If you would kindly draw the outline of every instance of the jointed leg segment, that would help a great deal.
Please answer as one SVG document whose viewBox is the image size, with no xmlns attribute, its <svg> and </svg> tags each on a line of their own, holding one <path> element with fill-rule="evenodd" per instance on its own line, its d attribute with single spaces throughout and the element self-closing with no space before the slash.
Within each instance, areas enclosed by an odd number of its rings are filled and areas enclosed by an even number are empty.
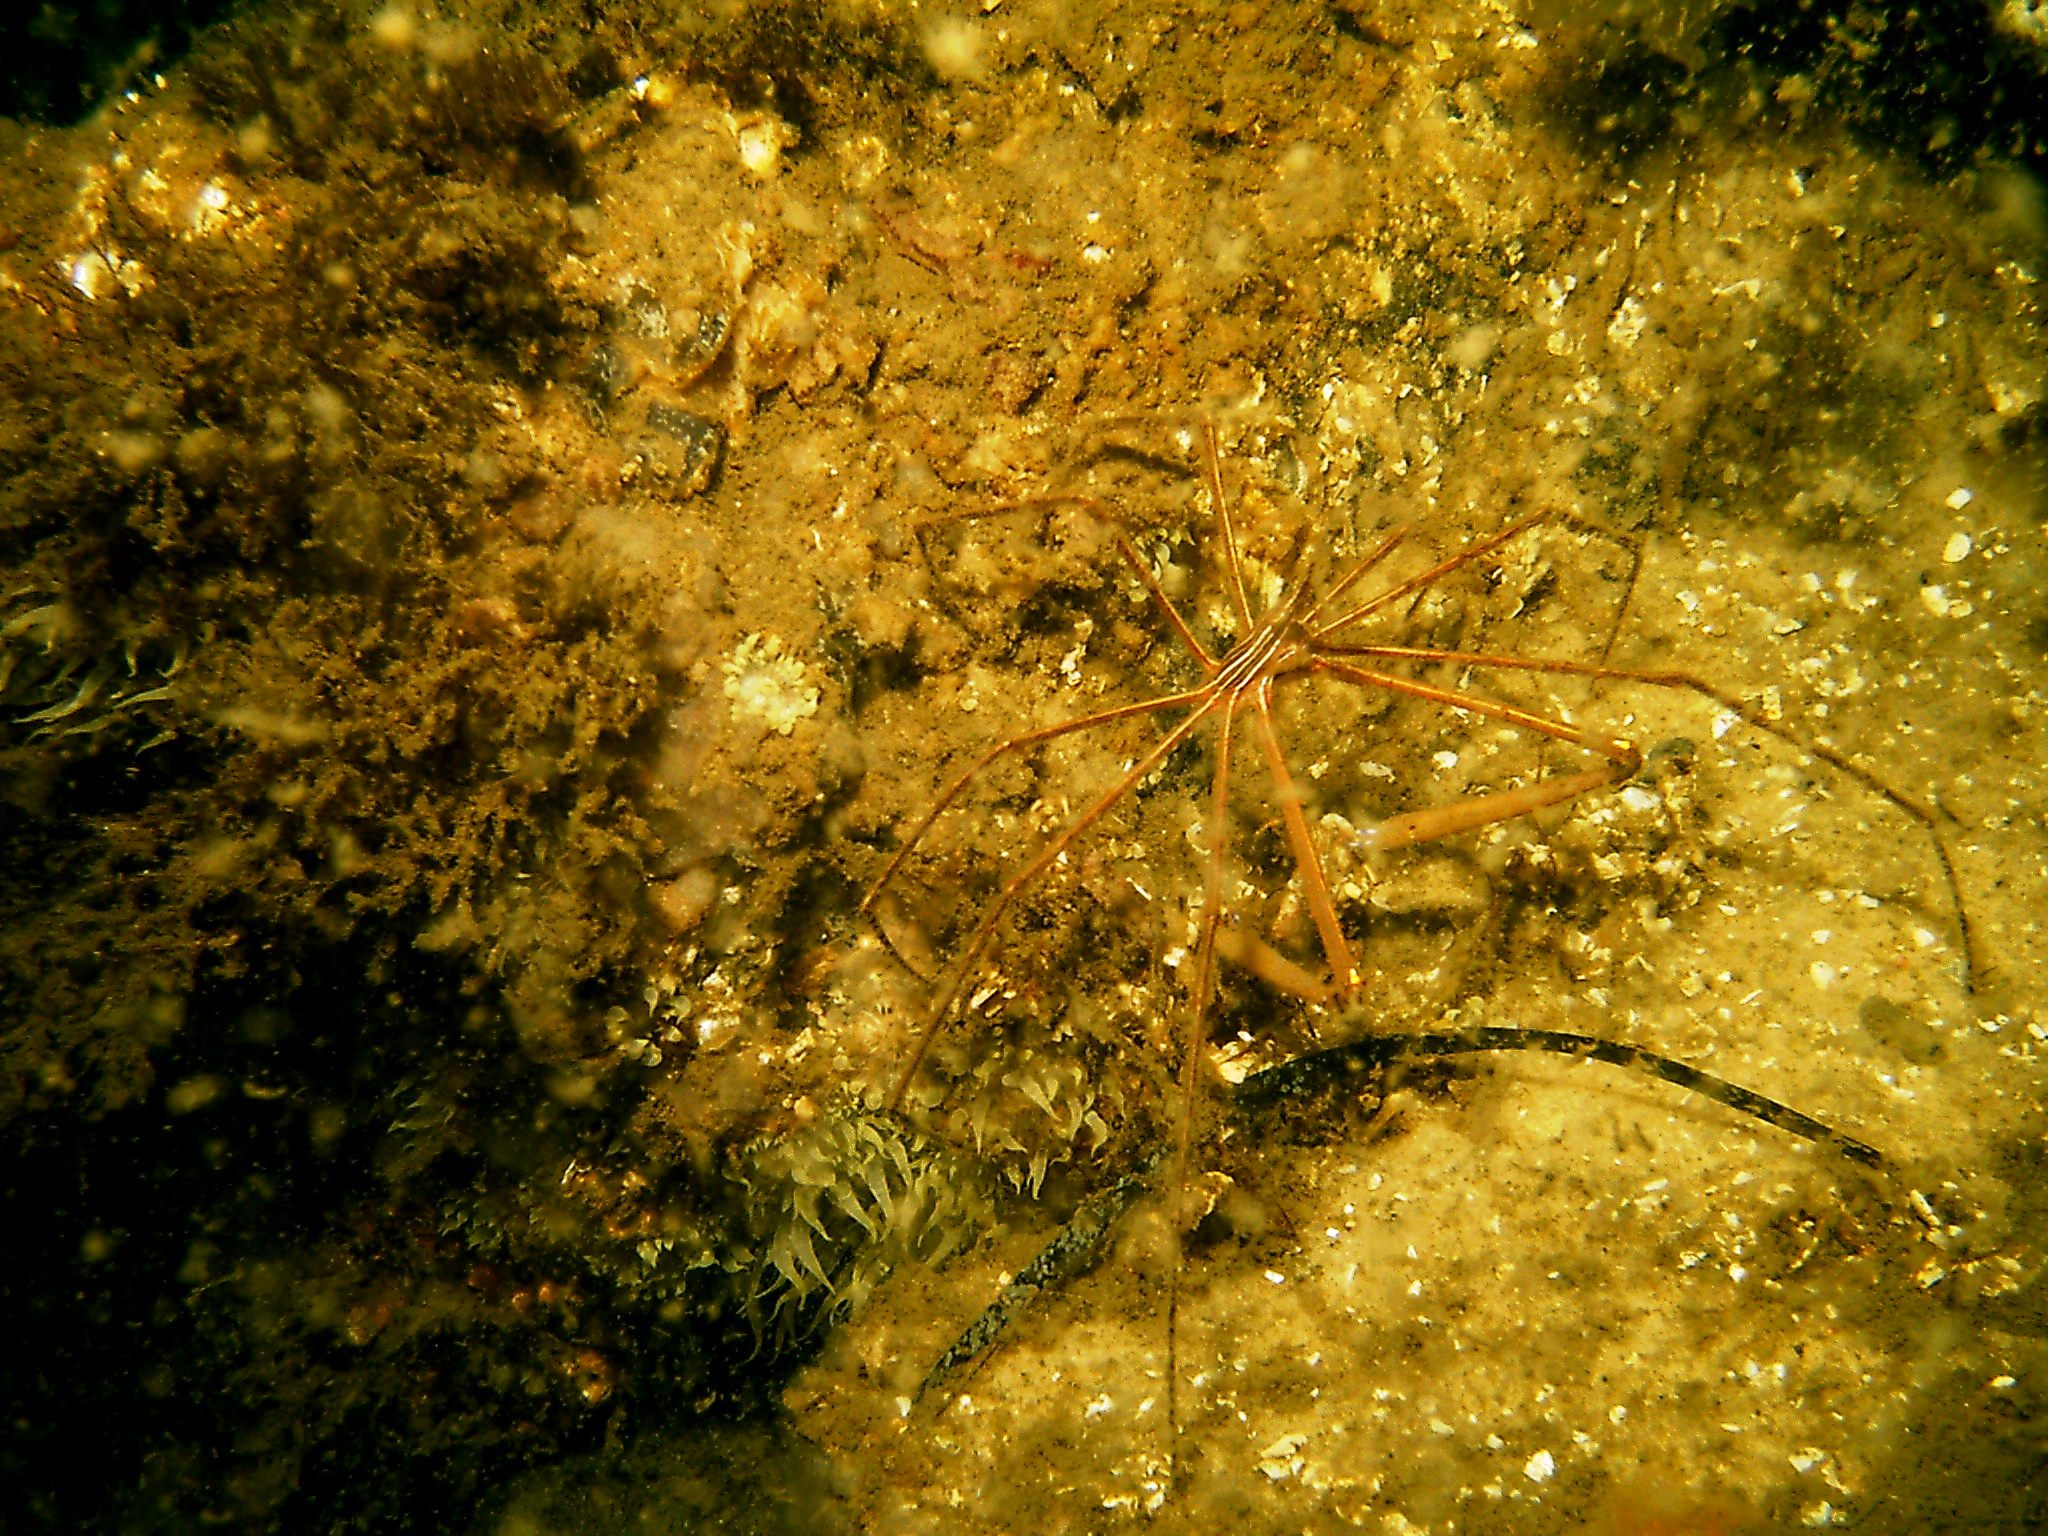
<svg viewBox="0 0 2048 1536">
<path fill-rule="evenodd" d="M 1011 503 L 968 516 L 1064 505 L 1081 508 L 1108 525 L 1120 555 L 1203 677 L 1194 687 L 1021 733 L 986 748 L 955 776 L 906 836 L 861 906 L 868 913 L 933 826 L 996 761 L 1072 734 L 1127 720 L 1184 711 L 1155 742 L 999 887 L 963 943 L 890 1097 L 897 1108 L 1016 900 L 1211 717 L 1216 721 L 1202 890 L 1180 1064 L 1170 1243 L 1177 1259 L 1168 1299 L 1169 1418 L 1177 1429 L 1177 1260 L 1200 1066 L 1214 997 L 1218 954 L 1289 992 L 1318 1004 L 1353 998 L 1365 983 L 1345 932 L 1273 711 L 1275 689 L 1316 679 L 1391 694 L 1493 720 L 1579 749 L 1597 760 L 1590 766 L 1388 817 L 1360 833 L 1357 846 L 1384 851 L 1440 841 L 1566 803 L 1628 780 L 1643 762 L 1637 744 L 1475 692 L 1387 670 L 1390 664 L 1546 674 L 1690 692 L 1841 772 L 1927 829 L 1954 901 L 1967 977 L 1977 972 L 1973 938 L 1937 809 L 1893 787 L 1837 750 L 1801 737 L 1735 696 L 1688 673 L 1610 666 L 1612 631 L 1594 663 L 1379 642 L 1359 636 L 1358 628 L 1548 520 L 1583 524 L 1574 514 L 1546 511 L 1528 515 L 1329 617 L 1403 542 L 1403 531 L 1391 532 L 1315 595 L 1299 580 L 1267 609 L 1254 612 L 1212 428 L 1204 431 L 1202 473 L 1214 513 L 1236 636 L 1220 656 L 1204 645 L 1105 503 L 1092 497 L 1061 495 Z M 1223 920 L 1234 745 L 1241 716 L 1256 738 L 1327 972 L 1319 977 L 1260 938 Z M 1360 1043 L 1361 1051 L 1564 1050 L 1646 1071 L 1868 1163 L 1878 1156 L 1872 1149 L 1772 1100 L 1640 1048 L 1555 1032 L 1488 1029 L 1460 1034 L 1427 1033 Z M 1640 561 L 1631 545 L 1627 589 L 1632 592 Z"/>
</svg>

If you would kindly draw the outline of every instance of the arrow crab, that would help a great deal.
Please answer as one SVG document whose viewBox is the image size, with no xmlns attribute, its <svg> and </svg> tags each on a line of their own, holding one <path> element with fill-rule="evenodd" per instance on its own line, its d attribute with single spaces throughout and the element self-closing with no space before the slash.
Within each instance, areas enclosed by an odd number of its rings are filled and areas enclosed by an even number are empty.
<svg viewBox="0 0 2048 1536">
<path fill-rule="evenodd" d="M 993 504 L 926 523 L 927 541 L 1032 518 L 1070 520 L 1068 536 L 1115 561 L 1175 655 L 1182 676 L 1143 696 L 1031 725 L 973 750 L 901 835 L 861 905 L 895 950 L 893 905 L 964 809 L 1000 795 L 991 782 L 1081 739 L 1116 737 L 1120 754 L 1083 792 L 1039 797 L 1037 841 L 1018 839 L 978 904 L 946 898 L 959 928 L 939 941 L 931 1001 L 892 1085 L 891 1111 L 937 1103 L 943 1088 L 918 1088 L 945 1033 L 969 1028 L 999 983 L 983 985 L 1008 933 L 1041 921 L 1033 905 L 1138 813 L 1134 805 L 1197 761 L 1206 776 L 1182 817 L 1195 871 L 1183 942 L 1167 953 L 1180 985 L 1170 1137 L 1110 1201 L 1088 1204 L 1074 1226 L 1104 1229 L 1161 1168 L 1167 1180 L 1166 1392 L 1170 1433 L 1178 1436 L 1180 1252 L 1191 1223 L 1190 1175 L 1206 1065 L 1249 1091 L 1278 1091 L 1312 1064 L 1382 1064 L 1392 1056 L 1521 1051 L 1560 1052 L 1651 1075 L 1867 1167 L 1885 1164 L 1877 1149 L 1787 1105 L 1662 1053 L 1589 1033 L 1460 1022 L 1423 1030 L 1357 1023 L 1404 988 L 1381 957 L 1390 904 L 1370 899 L 1376 869 L 1399 851 L 1462 847 L 1547 815 L 1555 821 L 1632 787 L 1648 755 L 1630 735 L 1574 719 L 1574 705 L 1536 691 L 1582 690 L 1603 715 L 1624 688 L 1670 696 L 1718 711 L 1717 733 L 1743 728 L 1843 781 L 1925 840 L 1944 887 L 1967 990 L 1975 949 L 1949 846 L 1946 813 L 1837 749 L 1784 723 L 1780 711 L 1685 670 L 1625 665 L 1609 659 L 1640 572 L 1636 544 L 1567 508 L 1542 506 L 1450 550 L 1412 554 L 1427 538 L 1402 525 L 1358 540 L 1347 558 L 1253 528 L 1227 484 L 1215 425 L 1180 435 L 1187 461 L 1111 444 L 1100 453 L 1195 482 L 1207 511 L 1208 583 L 1144 548 L 1148 536 L 1120 498 L 1064 492 Z M 1465 638 L 1455 588 L 1498 583 L 1520 549 L 1545 536 L 1618 551 L 1612 623 L 1590 655 L 1531 654 Z M 1349 701 L 1338 734 L 1360 759 L 1396 709 L 1430 713 L 1457 739 L 1488 731 L 1537 747 L 1453 794 L 1425 794 L 1378 814 L 1326 809 L 1357 774 L 1330 773 L 1326 755 L 1306 761 L 1295 740 L 1307 713 L 1332 714 L 1329 699 Z M 1310 1047 L 1257 1074 L 1216 1040 L 1224 962 L 1315 1017 L 1349 1021 L 1354 1040 Z M 932 1369 L 924 1390 L 945 1386 L 1000 1334 L 1018 1296 L 1050 1283 L 1073 1258 L 1050 1248 Z M 1281 930 L 1303 928 L 1308 941 L 1290 943 Z"/>
</svg>

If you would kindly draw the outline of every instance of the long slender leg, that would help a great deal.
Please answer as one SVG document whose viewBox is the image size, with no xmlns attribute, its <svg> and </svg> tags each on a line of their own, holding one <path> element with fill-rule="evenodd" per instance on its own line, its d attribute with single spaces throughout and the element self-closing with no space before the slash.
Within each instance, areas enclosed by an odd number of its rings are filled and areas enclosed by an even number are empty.
<svg viewBox="0 0 2048 1536">
<path fill-rule="evenodd" d="M 1400 582 L 1338 616 L 1315 627 L 1315 638 L 1320 641 L 1411 594 L 1432 585 L 1451 572 L 1497 549 L 1531 527 L 1555 517 L 1553 510 L 1544 509 L 1512 522 L 1495 534 L 1465 547 L 1414 576 Z"/>
<path fill-rule="evenodd" d="M 1422 572 L 1395 585 L 1333 619 L 1311 625 L 1317 645 L 1376 612 L 1441 580 L 1444 576 L 1501 547 L 1525 531 L 1546 522 L 1560 523 L 1618 544 L 1627 552 L 1628 570 L 1621 600 L 1600 651 L 1603 660 L 1611 652 L 1640 574 L 1641 553 L 1632 542 L 1586 518 L 1559 508 L 1544 508 L 1516 520 L 1493 535 L 1461 549 Z M 1323 611 L 1326 601 L 1317 605 L 1317 613 Z"/>
<path fill-rule="evenodd" d="M 1378 674 L 1343 663 L 1316 663 L 1313 669 L 1367 686 L 1383 687 L 1500 718 L 1604 755 L 1603 765 L 1569 774 L 1547 776 L 1534 783 L 1393 817 L 1360 831 L 1360 847 L 1386 850 L 1435 841 L 1569 801 L 1626 779 L 1636 771 L 1641 756 L 1630 742 L 1605 738 L 1497 701 Z M 1340 929 L 1328 881 L 1301 810 L 1301 800 L 1270 714 L 1271 678 L 1254 693 L 1259 712 L 1255 720 L 1291 844 L 1334 983 L 1314 978 L 1261 941 L 1242 936 L 1225 947 L 1226 955 L 1285 990 L 1317 1003 L 1351 991 L 1358 983 L 1357 967 Z"/>
<path fill-rule="evenodd" d="M 1933 845 L 1950 896 L 1959 935 L 1965 993 L 1973 993 L 1981 965 L 1974 931 L 1941 822 L 1952 819 L 1943 809 L 1901 791 L 1838 749 L 1808 738 L 1767 717 L 1758 707 L 1695 675 L 1677 670 L 1615 667 L 1611 665 L 1397 645 L 1318 644 L 1316 656 L 1407 660 L 1574 676 L 1692 692 L 1715 703 L 1749 725 L 1830 766 L 1922 825 Z M 1425 687 L 1362 670 L 1346 674 L 1375 686 L 1392 686 L 1420 697 L 1437 696 L 1416 691 Z M 1464 708 L 1476 707 L 1469 695 L 1443 699 Z M 1318 668 L 1343 672 L 1337 662 L 1321 663 Z M 1532 718 L 1514 722 L 1543 730 Z M 1500 707 L 1486 711 L 1507 718 Z"/>
<path fill-rule="evenodd" d="M 1316 975 L 1253 933 L 1241 928 L 1226 928 L 1219 933 L 1218 948 L 1222 957 L 1279 991 L 1313 1005 L 1324 1005 L 1337 999 L 1340 991 L 1327 977 Z"/>
<path fill-rule="evenodd" d="M 1294 780 L 1271 716 L 1272 679 L 1265 679 L 1254 692 L 1255 727 L 1264 752 L 1296 866 L 1302 878 L 1310 910 L 1338 990 L 1348 993 L 1360 983 L 1358 968 L 1339 925 L 1334 901 L 1302 809 L 1302 795 Z"/>
<path fill-rule="evenodd" d="M 1807 738 L 1766 716 L 1758 707 L 1696 675 L 1677 670 L 1624 668 L 1605 664 L 1409 646 L 1326 644 L 1316 647 L 1319 655 L 1400 659 L 1584 677 L 1589 679 L 1634 682 L 1648 686 L 1689 691 L 1711 700 L 1754 727 L 1780 739 L 1797 750 L 1825 761 L 1896 807 L 1922 821 L 1933 823 L 1946 814 L 1895 788 L 1835 748 Z"/>
<path fill-rule="evenodd" d="M 1455 690 L 1358 668 L 1348 663 L 1319 658 L 1313 668 L 1346 680 L 1444 704 L 1502 720 L 1600 754 L 1606 761 L 1598 766 L 1569 774 L 1549 775 L 1517 788 L 1467 797 L 1453 803 L 1391 817 L 1359 832 L 1360 847 L 1386 851 L 1438 840 L 1570 801 L 1631 777 L 1642 763 L 1639 749 L 1629 740 L 1606 737 L 1508 704 Z"/>
<path fill-rule="evenodd" d="M 1442 806 L 1401 814 L 1358 830 L 1357 845 L 1363 851 L 1385 851 L 1432 842 L 1562 804 L 1607 787 L 1629 776 L 1613 763 L 1567 775 L 1549 776 L 1516 789 L 1468 797 Z"/>
<path fill-rule="evenodd" d="M 1203 425 L 1204 453 L 1203 470 L 1222 537 L 1233 602 L 1240 627 L 1240 638 L 1252 633 L 1253 621 L 1228 503 L 1222 480 L 1216 430 L 1212 422 L 1205 421 Z"/>
<path fill-rule="evenodd" d="M 1178 1399 L 1177 1330 L 1185 1194 L 1200 1058 L 1215 981 L 1215 962 L 1223 896 L 1224 863 L 1229 831 L 1229 783 L 1232 734 L 1237 696 L 1224 695 L 1212 784 L 1209 846 L 1195 958 L 1193 996 L 1182 1052 L 1172 1194 L 1169 1207 L 1167 1339 L 1167 1362 L 1170 1452 L 1177 1447 L 1179 1431 Z"/>
<path fill-rule="evenodd" d="M 1003 756 L 1083 730 L 1176 707 L 1201 703 L 1209 690 L 1200 688 L 1082 716 L 1000 741 L 986 750 L 955 777 L 905 838 L 860 903 L 860 912 L 867 914 L 928 830 L 978 775 Z"/>
<path fill-rule="evenodd" d="M 1373 671 L 1318 653 L 1310 664 L 1309 670 L 1504 721 L 1603 755 L 1622 768 L 1619 778 L 1634 772 L 1641 762 L 1640 750 L 1626 738 L 1608 737 L 1520 707 L 1448 687 Z"/>
<path fill-rule="evenodd" d="M 1203 720 L 1223 696 L 1211 691 L 1185 719 L 1179 722 L 1076 818 L 1006 882 L 984 911 L 955 965 L 952 977 L 920 1033 L 911 1057 L 901 1073 L 888 1101 L 891 1112 L 898 1110 L 938 1031 L 965 988 L 975 966 L 987 948 L 1004 913 L 1020 891 L 1038 878 L 1137 783 L 1153 771 Z"/>
<path fill-rule="evenodd" d="M 1348 567 L 1314 603 L 1302 617 L 1303 627 L 1320 633 L 1322 615 L 1328 607 L 1334 605 L 1348 590 L 1385 560 L 1407 537 L 1408 529 L 1397 527 L 1378 545 Z"/>
</svg>

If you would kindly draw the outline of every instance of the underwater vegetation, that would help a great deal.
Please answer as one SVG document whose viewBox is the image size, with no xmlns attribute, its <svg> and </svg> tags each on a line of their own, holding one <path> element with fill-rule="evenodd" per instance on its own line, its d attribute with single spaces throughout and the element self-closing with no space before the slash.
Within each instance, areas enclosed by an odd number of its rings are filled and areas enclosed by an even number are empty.
<svg viewBox="0 0 2048 1536">
<path fill-rule="evenodd" d="M 1931 1219 L 1714 1141 L 1659 1100 L 1441 1067 L 1281 1122 L 1229 1120 L 1188 1175 L 1190 1348 L 1217 1355 L 1190 1401 L 1191 1506 L 1307 1524 L 1321 1468 L 1345 1466 L 1358 1519 L 1549 1521 L 1565 1497 L 1621 1529 L 1630 1458 L 1665 1445 L 1685 1490 L 1727 1469 L 1771 1516 L 1947 1496 L 1870 1435 L 1807 1459 L 1809 1421 L 1780 1406 L 1734 1451 L 1704 1439 L 1796 1330 L 1828 1413 L 1860 1370 L 1903 1424 L 1954 1424 L 1998 1529 L 2041 1385 L 2031 974 L 2039 948 L 2017 859 L 2037 830 L 2041 354 L 2032 46 L 1939 5 L 1905 19 L 1860 8 L 1454 7 L 1288 2 L 1266 14 L 1024 0 L 942 14 L 871 0 L 548 7 L 350 1 L 237 12 L 177 56 L 126 52 L 118 92 L 73 126 L 9 122 L 0 177 L 0 1116 L 9 1138 L 0 1519 L 9 1529 L 495 1530 L 616 1510 L 741 1529 L 849 1526 L 878 1508 L 957 1522 L 980 1478 L 1017 1497 L 987 1529 L 1138 1515 L 1150 1448 L 1148 1217 L 1137 1209 L 970 1383 L 987 1411 L 907 1428 L 900 1403 L 1044 1238 L 1158 1159 L 1191 980 L 1204 776 L 1176 757 L 1014 912 L 893 1112 L 956 939 L 1004 867 L 1137 760 L 1115 735 L 1001 766 L 874 914 L 860 902 L 952 773 L 993 742 L 1178 676 L 1135 571 L 1193 592 L 1203 489 L 1177 434 L 1219 421 L 1253 580 L 1279 576 L 1296 536 L 1348 547 L 1398 520 L 1443 550 L 1546 506 L 1622 533 L 1646 574 L 1626 603 L 1613 549 L 1546 535 L 1408 615 L 1433 643 L 1512 631 L 1561 654 L 1662 650 L 1945 812 L 1987 962 L 1971 1009 L 1939 863 L 1854 790 L 1701 707 L 1542 702 L 1643 742 L 1641 775 L 1569 816 L 1382 868 L 1356 842 L 1366 820 L 1545 769 L 1461 720 L 1368 701 L 1289 723 L 1320 834 L 1350 832 L 1316 914 L 1290 893 L 1284 813 L 1246 819 L 1243 909 L 1299 955 L 1327 915 L 1358 940 L 1374 1027 L 1452 1011 L 1620 1034 L 1768 1089 L 1911 1167 Z M 1236 1075 L 1331 1044 L 1304 996 L 1240 966 L 1216 992 L 1214 1054 Z M 1098 520 L 981 517 L 1087 468 L 1127 522 L 1139 564 L 1121 565 Z M 1496 1410 L 1506 1477 L 1455 1391 L 1502 1378 L 1455 1355 L 1553 1374 L 1552 1396 Z M 1417 1259 L 1381 1172 L 1461 1243 L 1438 1270 Z M 1321 1274 L 1277 1285 L 1320 1231 L 1363 1245 Z M 1570 1298 L 1477 1283 L 1514 1266 L 1573 1277 Z M 1547 1247 L 1566 1228 L 1597 1235 L 1600 1261 Z M 1356 1348 L 1343 1384 L 1298 1357 Z M 1579 1317 L 1608 1343 L 1558 1358 Z"/>
<path fill-rule="evenodd" d="M 589 485 L 543 462 L 516 402 L 561 382 L 578 431 L 612 441 L 602 398 L 573 383 L 635 320 L 564 285 L 592 194 L 572 121 L 624 92 L 611 37 L 495 50 L 466 33 L 431 52 L 373 32 L 362 7 L 248 18 L 210 36 L 179 74 L 177 109 L 121 107 L 78 139 L 32 140 L 9 181 L 6 485 L 0 491 L 0 778 L 7 1015 L 0 1109 L 19 1148 L 8 1199 L 39 1237 L 6 1286 L 41 1342 L 7 1367 L 11 1400 L 37 1405 L 9 1446 L 10 1503 L 38 1525 L 117 1499 L 141 1523 L 202 1507 L 289 1525 L 388 1485 L 369 1521 L 417 1516 L 422 1477 L 459 1508 L 486 1470 L 600 1433 L 632 1328 L 670 1342 L 646 1368 L 657 1398 L 698 1401 L 751 1357 L 814 1336 L 822 1279 L 792 1256 L 840 1261 L 850 1220 L 893 1255 L 957 1245 L 962 1216 L 900 1139 L 845 1156 L 847 1182 L 824 1184 L 742 1104 L 641 1208 L 614 1152 L 633 1112 L 606 1012 L 621 999 L 645 1019 L 638 955 L 692 921 L 693 894 L 770 831 L 751 809 L 697 817 L 646 782 L 645 761 L 699 651 L 705 586 L 674 586 L 694 556 L 673 534 L 637 550 L 602 468 Z M 105 1464 L 78 1483 L 27 1470 L 116 1405 L 136 1404 Z M 702 947 L 717 956 L 749 946 L 736 909 Z M 104 1353 L 139 1327 L 149 1348 Z"/>
</svg>

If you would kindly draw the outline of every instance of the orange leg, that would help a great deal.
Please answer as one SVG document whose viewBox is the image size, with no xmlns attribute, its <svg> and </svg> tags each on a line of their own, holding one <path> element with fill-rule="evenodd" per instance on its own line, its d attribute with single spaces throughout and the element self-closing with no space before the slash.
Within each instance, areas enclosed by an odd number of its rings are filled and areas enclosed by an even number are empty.
<svg viewBox="0 0 2048 1536">
<path fill-rule="evenodd" d="M 1313 633 L 1313 649 L 1324 650 L 1330 638 L 1380 610 L 1435 584 L 1444 576 L 1506 545 L 1519 534 L 1549 521 L 1616 544 L 1626 552 L 1628 567 L 1621 597 L 1600 653 L 1603 658 L 1611 651 L 1640 574 L 1641 550 L 1630 540 L 1578 514 L 1558 508 L 1545 508 L 1516 520 L 1494 534 L 1465 547 L 1413 577 L 1403 581 L 1333 619 L 1320 619 L 1351 581 L 1340 581 L 1318 601 L 1307 620 Z"/>
<path fill-rule="evenodd" d="M 1354 680 L 1505 719 L 1618 759 L 1613 748 L 1635 754 L 1632 744 L 1617 739 L 1603 746 L 1600 739 L 1523 711 L 1450 690 L 1365 670 L 1330 658 L 1353 657 L 1415 661 L 1573 676 L 1690 692 L 1711 701 L 1749 725 L 1830 766 L 1919 823 L 1926 831 L 1940 864 L 1958 929 L 1965 993 L 1973 993 L 1982 968 L 1974 933 L 1942 822 L 1953 819 L 1940 807 L 1905 793 L 1837 749 L 1805 737 L 1766 716 L 1758 707 L 1695 675 L 1678 670 L 1623 668 L 1600 663 L 1524 658 L 1490 653 L 1387 644 L 1319 644 L 1315 648 L 1315 669 L 1349 676 Z M 1634 762 L 1610 782 L 1628 778 Z"/>
<path fill-rule="evenodd" d="M 871 912 L 877 900 L 931 827 L 983 770 L 1006 755 L 1093 727 L 1186 705 L 1200 704 L 1211 692 L 1207 689 L 1198 689 L 1101 711 L 1005 739 L 988 748 L 950 782 L 931 807 L 908 834 L 863 899 L 859 910 L 864 914 Z"/>
<path fill-rule="evenodd" d="M 1349 992 L 1360 983 L 1357 964 L 1341 931 L 1329 885 L 1302 810 L 1303 797 L 1295 783 L 1271 717 L 1271 680 L 1263 680 L 1254 695 L 1257 712 L 1255 722 L 1288 836 L 1291 852 L 1301 877 L 1326 960 L 1339 991 Z"/>
<path fill-rule="evenodd" d="M 1086 832 L 1134 786 L 1155 769 L 1193 731 L 1223 697 L 1212 691 L 1195 696 L 1202 701 L 1188 716 L 1173 727 L 1073 821 L 1012 876 L 985 909 L 953 967 L 953 975 L 917 1039 L 913 1053 L 901 1073 L 888 1101 L 891 1112 L 899 1110 L 909 1087 L 929 1051 L 930 1045 L 964 990 L 975 966 L 987 949 L 1001 919 L 1018 894 L 1047 871 Z"/>
<path fill-rule="evenodd" d="M 1168 1421 L 1171 1435 L 1179 1433 L 1178 1402 L 1177 1334 L 1182 1232 L 1185 1209 L 1186 1175 L 1190 1154 L 1198 1072 L 1215 984 L 1215 966 L 1222 912 L 1225 856 L 1229 837 L 1229 788 L 1232 730 L 1238 698 L 1224 694 L 1211 792 L 1210 837 L 1194 965 L 1191 1008 L 1182 1049 L 1173 1182 L 1169 1216 L 1167 1339 Z"/>
<path fill-rule="evenodd" d="M 1255 623 L 1248 597 L 1228 502 L 1222 480 L 1217 438 L 1213 423 L 1205 421 L 1203 425 L 1204 453 L 1203 467 L 1205 479 L 1221 532 L 1234 607 L 1238 619 L 1240 635 L 1250 635 Z"/>
</svg>

